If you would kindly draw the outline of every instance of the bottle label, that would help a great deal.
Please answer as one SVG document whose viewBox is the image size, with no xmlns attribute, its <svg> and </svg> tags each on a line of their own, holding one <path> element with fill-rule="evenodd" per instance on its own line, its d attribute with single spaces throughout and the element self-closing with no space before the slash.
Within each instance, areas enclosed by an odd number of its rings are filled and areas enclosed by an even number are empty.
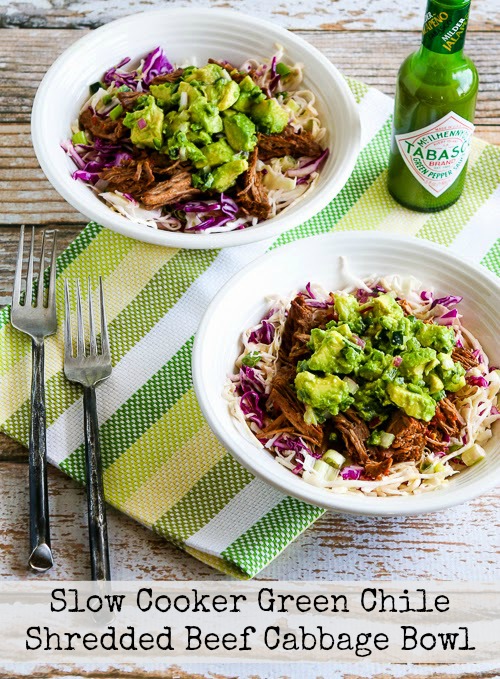
<svg viewBox="0 0 500 679">
<path fill-rule="evenodd" d="M 451 54 L 463 49 L 470 7 L 470 2 L 458 8 L 448 7 L 442 2 L 435 0 L 429 0 L 425 17 L 423 31 L 422 44 L 429 50 L 442 54 Z"/>
<path fill-rule="evenodd" d="M 454 112 L 450 112 L 439 120 L 426 127 L 404 134 L 394 135 L 401 154 L 407 166 L 413 175 L 427 191 L 437 198 L 452 185 L 463 169 L 468 159 L 474 125 Z"/>
</svg>

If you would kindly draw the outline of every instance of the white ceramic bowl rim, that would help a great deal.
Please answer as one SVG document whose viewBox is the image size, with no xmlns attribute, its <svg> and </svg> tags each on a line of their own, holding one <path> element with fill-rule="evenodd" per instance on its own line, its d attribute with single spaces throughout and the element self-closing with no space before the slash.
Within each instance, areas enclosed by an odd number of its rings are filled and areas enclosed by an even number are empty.
<svg viewBox="0 0 500 679">
<path fill-rule="evenodd" d="M 71 45 L 53 64 L 41 82 L 34 101 L 31 122 L 32 140 L 38 160 L 46 176 L 54 187 L 70 204 L 87 217 L 126 236 L 156 244 L 193 249 L 207 249 L 240 245 L 277 236 L 285 230 L 306 221 L 326 206 L 344 185 L 353 170 L 360 144 L 361 128 L 358 109 L 343 76 L 321 52 L 298 36 L 269 22 L 231 10 L 200 8 L 170 8 L 158 9 L 127 16 L 100 27 Z M 328 167 L 335 165 L 334 173 L 323 183 L 320 176 L 317 186 L 305 199 L 285 212 L 266 222 L 246 229 L 217 234 L 191 234 L 158 230 L 134 223 L 110 209 L 84 185 L 85 192 L 76 187 L 76 183 L 70 176 L 68 161 L 59 145 L 69 134 L 69 126 L 79 109 L 76 105 L 62 125 L 68 133 L 65 137 L 55 139 L 51 129 L 60 114 L 53 101 L 60 101 L 62 80 L 69 77 L 68 68 L 74 70 L 74 66 L 102 45 L 109 45 L 113 38 L 136 29 L 140 31 L 141 22 L 151 27 L 151 40 L 158 42 L 162 39 L 154 33 L 154 26 L 169 24 L 215 20 L 219 23 L 258 31 L 274 44 L 282 41 L 291 59 L 295 48 L 306 56 L 329 85 L 325 89 L 335 97 L 335 106 L 344 127 L 341 137 L 349 136 L 349 143 L 342 141 L 342 153 L 334 160 L 335 148 L 323 168 L 324 178 L 329 172 Z M 109 60 L 99 64 L 98 74 L 113 65 Z M 134 54 L 134 44 L 125 49 L 132 57 L 132 61 L 143 54 Z M 81 82 L 80 95 L 88 86 L 88 82 Z M 77 72 L 71 74 L 76 83 L 79 76 Z M 309 72 L 306 68 L 305 77 L 307 82 Z"/>
<path fill-rule="evenodd" d="M 205 368 L 208 357 L 204 354 L 207 347 L 212 351 L 213 319 L 226 303 L 228 291 L 242 286 L 244 281 L 250 279 L 253 270 L 258 266 L 270 270 L 278 270 L 280 261 L 292 254 L 293 250 L 302 249 L 310 242 L 320 252 L 335 243 L 341 252 L 342 244 L 354 239 L 360 250 L 366 250 L 374 240 L 390 249 L 399 243 L 419 254 L 436 253 L 442 258 L 444 268 L 452 264 L 477 277 L 477 284 L 491 290 L 497 305 L 500 293 L 500 285 L 496 277 L 485 269 L 463 259 L 441 246 L 421 239 L 391 234 L 358 232 L 320 235 L 308 239 L 296 241 L 275 250 L 248 265 L 225 284 L 210 304 L 202 320 L 196 336 L 193 352 L 193 376 L 195 391 L 202 411 L 209 425 L 219 440 L 241 464 L 254 474 L 287 494 L 292 495 L 306 502 L 346 513 L 377 516 L 412 515 L 436 511 L 470 500 L 494 487 L 498 482 L 494 471 L 488 475 L 481 475 L 462 487 L 454 487 L 453 478 L 446 488 L 411 496 L 382 498 L 335 494 L 308 484 L 273 460 L 264 472 L 260 456 L 265 453 L 245 438 L 237 429 L 222 422 L 218 412 L 222 402 L 227 411 L 222 394 L 223 383 L 220 384 L 220 401 L 215 404 L 216 394 L 210 388 Z M 500 469 L 500 453 L 497 449 L 491 454 L 496 456 Z M 244 328 L 239 328 L 237 332 L 238 338 Z"/>
</svg>

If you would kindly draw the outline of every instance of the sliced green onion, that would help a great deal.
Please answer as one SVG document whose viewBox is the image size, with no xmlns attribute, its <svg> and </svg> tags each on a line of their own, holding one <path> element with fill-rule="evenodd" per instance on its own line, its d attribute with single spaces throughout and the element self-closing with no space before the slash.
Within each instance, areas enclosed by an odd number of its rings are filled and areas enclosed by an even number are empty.
<svg viewBox="0 0 500 679">
<path fill-rule="evenodd" d="M 324 454 L 321 459 L 321 460 L 325 462 L 336 469 L 340 469 L 346 460 L 346 459 L 342 454 L 335 450 L 329 448 Z"/>
<path fill-rule="evenodd" d="M 76 145 L 79 144 L 88 144 L 88 140 L 87 139 L 84 131 L 79 131 L 75 133 L 74 133 L 72 137 L 72 143 Z"/>
<path fill-rule="evenodd" d="M 122 114 L 124 110 L 122 106 L 122 105 L 119 104 L 110 111 L 109 116 L 112 120 L 115 120 L 119 118 Z"/>
<path fill-rule="evenodd" d="M 485 451 L 479 444 L 474 444 L 468 448 L 461 454 L 461 458 L 464 463 L 469 467 L 484 459 L 486 455 Z"/>
<path fill-rule="evenodd" d="M 339 473 L 339 469 L 334 467 L 320 459 L 315 461 L 313 468 L 319 477 L 325 482 L 330 482 L 334 481 L 337 477 Z"/>
<path fill-rule="evenodd" d="M 394 434 L 383 431 L 381 432 L 380 433 L 380 441 L 379 445 L 384 448 L 389 448 L 392 444 L 395 438 Z"/>
<path fill-rule="evenodd" d="M 246 355 L 242 358 L 242 364 L 249 367 L 255 367 L 260 360 L 261 359 L 261 355 L 260 353 L 256 351 L 252 351 Z"/>
<path fill-rule="evenodd" d="M 292 71 L 285 63 L 281 62 L 279 62 L 276 66 L 276 71 L 280 76 L 285 77 L 289 75 Z"/>
<path fill-rule="evenodd" d="M 112 99 L 112 96 L 108 94 L 107 94 L 102 97 L 102 103 L 106 105 L 110 103 Z"/>
</svg>

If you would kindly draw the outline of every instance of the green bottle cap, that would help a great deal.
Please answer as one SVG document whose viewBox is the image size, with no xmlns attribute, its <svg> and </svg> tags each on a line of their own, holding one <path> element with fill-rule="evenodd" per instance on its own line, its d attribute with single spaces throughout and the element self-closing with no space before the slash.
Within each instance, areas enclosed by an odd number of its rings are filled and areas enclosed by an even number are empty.
<svg viewBox="0 0 500 679">
<path fill-rule="evenodd" d="M 464 2 L 449 0 L 428 0 L 427 10 L 424 23 L 422 42 L 427 49 L 440 54 L 453 54 L 463 49 L 470 8 L 470 0 Z"/>
</svg>

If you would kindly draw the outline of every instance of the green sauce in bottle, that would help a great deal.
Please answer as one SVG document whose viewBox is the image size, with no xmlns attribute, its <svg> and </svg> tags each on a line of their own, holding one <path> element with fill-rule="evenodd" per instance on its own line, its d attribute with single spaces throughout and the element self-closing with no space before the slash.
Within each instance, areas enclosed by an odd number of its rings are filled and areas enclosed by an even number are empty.
<svg viewBox="0 0 500 679">
<path fill-rule="evenodd" d="M 403 205 L 418 211 L 431 212 L 446 208 L 459 198 L 463 189 L 472 134 L 478 83 L 478 75 L 474 64 L 463 52 L 471 0 L 428 0 L 421 48 L 406 58 L 400 69 L 397 82 L 392 139 L 388 175 L 388 187 L 392 196 Z"/>
</svg>

